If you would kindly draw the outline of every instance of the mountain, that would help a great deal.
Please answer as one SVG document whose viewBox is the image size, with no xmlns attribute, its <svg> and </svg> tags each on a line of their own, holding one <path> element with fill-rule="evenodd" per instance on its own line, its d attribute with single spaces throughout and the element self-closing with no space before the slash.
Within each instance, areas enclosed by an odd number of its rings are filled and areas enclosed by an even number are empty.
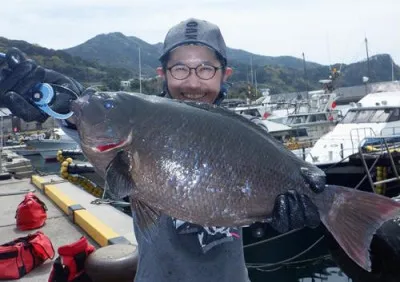
<svg viewBox="0 0 400 282">
<path fill-rule="evenodd" d="M 130 73 L 127 69 L 104 66 L 92 61 L 85 60 L 80 57 L 73 56 L 68 53 L 61 50 L 54 50 L 41 47 L 35 44 L 33 44 L 20 40 L 10 40 L 0 36 L 0 52 L 5 52 L 12 47 L 17 47 L 22 51 L 30 58 L 34 59 L 39 65 L 55 70 L 64 74 L 75 78 L 81 82 L 97 82 L 105 80 L 109 77 L 117 76 L 122 78 L 126 78 L 130 77 Z"/>
<path fill-rule="evenodd" d="M 119 32 L 103 34 L 98 35 L 91 39 L 77 46 L 63 50 L 72 55 L 76 56 L 105 65 L 116 67 L 126 68 L 136 72 L 139 64 L 139 47 L 141 52 L 142 69 L 142 73 L 149 75 L 155 75 L 154 69 L 159 65 L 158 57 L 162 54 L 162 42 L 152 45 L 134 36 L 126 36 Z M 287 56 L 274 57 L 258 55 L 242 50 L 237 49 L 227 48 L 227 55 L 231 64 L 238 64 L 249 65 L 251 56 L 253 65 L 272 65 L 293 68 L 299 70 L 303 70 L 303 60 L 298 58 Z M 321 67 L 318 63 L 307 62 L 306 67 L 311 68 Z"/>
<path fill-rule="evenodd" d="M 255 81 L 255 76 L 260 86 L 270 88 L 273 93 L 285 91 L 300 91 L 319 88 L 318 80 L 327 78 L 330 74 L 330 67 L 312 62 L 306 62 L 307 80 L 305 77 L 303 60 L 295 57 L 285 56 L 273 57 L 253 54 L 244 50 L 228 48 L 227 53 L 229 64 L 235 69 L 230 81 L 234 84 L 241 84 L 241 82 Z M 63 50 L 70 54 L 108 66 L 129 68 L 136 75 L 138 71 L 138 48 L 141 48 L 142 73 L 149 76 L 155 76 L 155 69 L 159 64 L 158 59 L 162 49 L 162 43 L 150 44 L 133 36 L 129 37 L 119 33 L 100 34 L 78 46 Z M 363 61 L 352 64 L 336 64 L 332 66 L 341 71 L 341 75 L 337 86 L 350 86 L 362 83 L 362 77 L 368 75 L 367 62 Z M 386 54 L 371 57 L 370 64 L 370 82 L 391 80 L 391 57 Z M 396 64 L 395 69 L 396 77 L 400 76 L 399 68 Z M 251 71 L 250 64 L 252 64 L 253 72 Z"/>
<path fill-rule="evenodd" d="M 78 56 L 87 60 L 99 63 L 100 64 L 113 67 L 124 68 L 133 71 L 133 76 L 137 76 L 139 69 L 139 47 L 140 49 L 140 53 L 142 73 L 151 76 L 155 76 L 155 69 L 158 65 L 158 57 L 160 52 L 157 47 L 147 43 L 139 38 L 132 36 L 128 37 L 116 31 L 115 33 L 103 34 L 98 35 L 91 39 L 77 46 L 63 50 L 64 51 L 74 56 Z"/>
<path fill-rule="evenodd" d="M 391 80 L 392 74 L 392 57 L 388 54 L 378 54 L 380 55 L 375 55 L 369 58 L 369 72 L 368 69 L 368 64 L 367 60 L 365 60 L 347 65 L 343 64 L 341 67 L 342 69 L 340 82 L 341 86 L 351 86 L 362 83 L 362 76 L 369 77 L 369 81 L 372 82 L 386 81 Z M 399 79 L 400 70 L 398 65 L 394 65 L 394 74 L 396 78 Z M 341 65 L 337 64 L 334 66 L 339 69 Z"/>
<path fill-rule="evenodd" d="M 142 76 L 151 78 L 156 76 L 155 68 L 159 65 L 158 58 L 161 53 L 162 43 L 150 44 L 134 36 L 125 36 L 120 32 L 106 34 L 101 34 L 75 47 L 63 50 L 51 50 L 23 41 L 9 40 L 0 36 L 0 51 L 4 52 L 13 46 L 19 48 L 42 65 L 73 77 L 79 81 L 88 84 L 99 84 L 106 85 L 109 89 L 118 90 L 120 86 L 118 81 L 138 77 L 139 67 L 139 47 L 141 60 Z M 319 80 L 328 78 L 331 73 L 331 67 L 311 62 L 306 62 L 306 76 L 303 67 L 303 59 L 287 56 L 274 57 L 258 55 L 242 50 L 228 48 L 229 64 L 234 70 L 233 75 L 229 80 L 230 84 L 230 96 L 245 97 L 249 94 L 249 83 L 251 87 L 251 92 L 255 94 L 255 81 L 259 89 L 269 87 L 271 94 L 320 89 Z M 335 63 L 332 67 L 340 70 L 340 74 L 336 87 L 358 85 L 362 84 L 362 76 L 368 76 L 368 69 L 366 60 L 350 64 Z M 391 81 L 391 66 L 392 60 L 389 54 L 381 54 L 369 58 L 369 82 Z M 161 83 L 156 79 L 149 81 L 143 81 L 143 92 L 148 93 L 156 93 L 160 91 Z M 400 79 L 400 67 L 394 64 L 394 78 Z M 139 83 L 137 79 L 130 90 L 139 91 Z M 252 62 L 252 69 L 250 65 L 250 57 Z"/>
<path fill-rule="evenodd" d="M 303 60 L 301 59 L 289 56 L 281 56 L 275 57 L 253 54 L 244 50 L 238 49 L 227 48 L 227 55 L 230 61 L 236 62 L 244 64 L 249 64 L 251 63 L 257 65 L 271 65 L 292 68 L 300 70 L 304 70 Z M 314 68 L 322 66 L 316 63 L 311 62 L 307 62 L 306 65 L 307 68 Z"/>
</svg>

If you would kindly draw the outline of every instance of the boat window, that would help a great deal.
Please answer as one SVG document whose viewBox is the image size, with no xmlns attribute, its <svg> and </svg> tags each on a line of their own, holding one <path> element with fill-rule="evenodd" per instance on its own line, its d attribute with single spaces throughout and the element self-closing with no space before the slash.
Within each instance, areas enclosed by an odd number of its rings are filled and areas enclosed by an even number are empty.
<svg viewBox="0 0 400 282">
<path fill-rule="evenodd" d="M 357 114 L 357 111 L 351 110 L 349 110 L 346 114 L 344 118 L 341 121 L 341 123 L 352 123 L 354 119 Z"/>
<path fill-rule="evenodd" d="M 371 122 L 379 123 L 380 122 L 385 122 L 389 119 L 388 118 L 393 111 L 394 110 L 388 109 L 376 110 L 376 112 L 371 116 L 370 121 Z"/>
<path fill-rule="evenodd" d="M 292 116 L 294 117 L 289 117 L 287 125 L 288 124 L 298 124 L 305 123 L 306 119 L 306 116 Z"/>
<path fill-rule="evenodd" d="M 309 118 L 309 122 L 316 122 L 316 120 L 317 120 L 315 115 L 311 115 Z"/>
<path fill-rule="evenodd" d="M 240 111 L 240 114 L 243 114 L 257 117 L 261 117 L 261 116 L 258 110 L 256 109 L 248 109 Z"/>
<path fill-rule="evenodd" d="M 327 119 L 325 114 L 319 114 L 317 115 L 316 116 L 316 120 L 319 121 L 326 121 Z"/>
<path fill-rule="evenodd" d="M 298 137 L 304 137 L 308 136 L 306 128 L 298 128 L 300 129 L 296 129 L 296 131 L 295 136 Z"/>
<path fill-rule="evenodd" d="M 377 111 L 375 110 L 360 110 L 355 118 L 354 123 L 365 123 L 370 122 L 370 119 L 372 115 Z"/>
<path fill-rule="evenodd" d="M 392 109 L 391 112 L 391 114 L 388 120 L 388 122 L 391 122 L 400 120 L 400 109 L 396 108 L 397 109 Z"/>
<path fill-rule="evenodd" d="M 349 110 L 346 115 L 342 120 L 341 123 L 360 123 L 381 122 L 385 122 L 388 118 L 390 116 L 391 112 L 390 110 L 382 110 L 368 109 L 366 110 L 358 109 L 356 110 Z"/>
</svg>

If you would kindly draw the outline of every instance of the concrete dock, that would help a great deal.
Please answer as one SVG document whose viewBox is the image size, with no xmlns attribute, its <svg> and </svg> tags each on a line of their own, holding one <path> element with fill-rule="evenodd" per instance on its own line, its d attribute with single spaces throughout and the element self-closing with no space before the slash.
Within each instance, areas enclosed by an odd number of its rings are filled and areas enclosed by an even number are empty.
<svg viewBox="0 0 400 282">
<path fill-rule="evenodd" d="M 51 175 L 43 176 L 33 175 L 33 177 L 19 180 L 13 179 L 0 181 L 0 244 L 4 244 L 16 238 L 25 236 L 40 230 L 49 237 L 53 244 L 56 254 L 54 260 L 57 256 L 57 251 L 58 247 L 75 242 L 82 236 L 86 236 L 91 244 L 98 248 L 109 245 L 116 244 L 126 244 L 137 245 L 133 231 L 132 218 L 124 213 L 113 207 L 105 204 L 95 205 L 91 203 L 96 198 L 75 185 L 56 175 Z M 18 204 L 23 200 L 24 196 L 29 190 L 33 190 L 38 197 L 46 204 L 48 209 L 47 214 L 48 217 L 45 225 L 41 228 L 28 231 L 19 231 L 16 227 L 16 222 L 15 215 Z M 45 264 L 35 269 L 20 280 L 24 281 L 47 281 L 51 270 L 53 261 L 47 261 Z"/>
</svg>

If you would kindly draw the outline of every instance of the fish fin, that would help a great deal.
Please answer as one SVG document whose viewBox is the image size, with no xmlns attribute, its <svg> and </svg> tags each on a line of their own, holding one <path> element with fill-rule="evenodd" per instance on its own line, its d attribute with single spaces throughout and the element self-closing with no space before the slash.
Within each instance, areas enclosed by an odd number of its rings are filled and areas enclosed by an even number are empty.
<svg viewBox="0 0 400 282">
<path fill-rule="evenodd" d="M 373 236 L 383 223 L 394 218 L 400 214 L 400 203 L 381 195 L 356 190 L 349 188 L 331 185 L 328 184 L 324 192 L 315 197 L 316 201 L 315 203 L 319 209 L 321 220 L 329 231 L 349 257 L 361 267 L 367 271 L 371 271 L 371 262 L 369 252 L 371 243 Z"/>
<path fill-rule="evenodd" d="M 132 190 L 136 187 L 134 182 L 130 174 L 129 170 L 130 162 L 128 154 L 123 151 L 119 151 L 110 163 L 106 170 L 106 187 L 111 195 L 119 199 L 124 197 L 131 193 Z"/>
<path fill-rule="evenodd" d="M 155 232 L 155 228 L 160 218 L 161 214 L 158 210 L 153 208 L 145 203 L 132 197 L 130 200 L 131 204 L 131 208 L 135 217 L 136 217 L 136 221 L 140 231 L 145 239 L 152 242 Z"/>
<path fill-rule="evenodd" d="M 315 170 L 307 167 L 301 167 L 300 169 L 303 177 L 305 181 L 312 191 L 316 193 L 321 193 L 319 192 L 325 191 L 324 190 L 326 186 L 326 175 L 323 173 L 318 173 L 320 172 Z"/>
</svg>

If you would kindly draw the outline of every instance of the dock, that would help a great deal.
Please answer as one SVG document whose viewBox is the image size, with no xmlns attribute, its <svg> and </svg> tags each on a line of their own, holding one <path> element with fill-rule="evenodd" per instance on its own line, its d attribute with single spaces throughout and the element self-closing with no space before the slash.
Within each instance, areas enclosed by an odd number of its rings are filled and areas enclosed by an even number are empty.
<svg viewBox="0 0 400 282">
<path fill-rule="evenodd" d="M 104 246 L 116 244 L 128 244 L 136 246 L 137 244 L 133 230 L 132 217 L 107 204 L 96 205 L 92 203 L 96 198 L 83 190 L 79 187 L 56 175 L 41 176 L 33 175 L 29 178 L 17 179 L 13 178 L 0 181 L 0 205 L 1 209 L 0 218 L 0 244 L 4 244 L 17 238 L 22 237 L 40 230 L 49 237 L 52 242 L 56 255 L 52 261 L 48 261 L 23 277 L 21 281 L 47 281 L 52 268 L 53 262 L 57 255 L 57 249 L 61 246 L 75 242 L 82 236 L 88 238 L 89 242 L 98 249 Z M 17 230 L 15 215 L 18 204 L 23 200 L 24 196 L 29 191 L 33 191 L 48 207 L 46 224 L 38 229 L 26 231 Z"/>
</svg>

